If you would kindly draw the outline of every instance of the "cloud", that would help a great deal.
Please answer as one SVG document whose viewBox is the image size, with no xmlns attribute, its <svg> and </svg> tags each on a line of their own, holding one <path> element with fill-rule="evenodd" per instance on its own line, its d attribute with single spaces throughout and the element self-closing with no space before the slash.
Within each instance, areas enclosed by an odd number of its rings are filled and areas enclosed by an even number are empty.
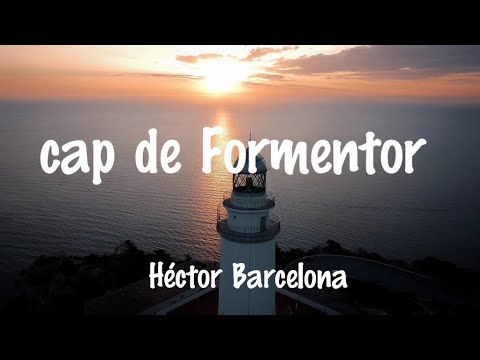
<svg viewBox="0 0 480 360">
<path fill-rule="evenodd" d="M 258 73 L 256 74 L 250 75 L 249 78 L 255 78 L 268 80 L 277 81 L 282 80 L 284 79 L 284 75 L 278 74 L 262 73 Z"/>
<path fill-rule="evenodd" d="M 383 46 L 361 46 L 348 49 L 332 55 L 319 54 L 311 56 L 303 56 L 296 59 L 281 59 L 276 62 L 274 68 L 276 72 L 299 75 L 312 75 L 342 73 L 342 77 L 350 76 L 366 78 L 382 78 L 413 79 L 442 76 L 452 74 L 476 72 L 480 72 L 480 46 L 460 45 L 456 46 L 438 45 L 403 45 L 399 46 L 393 45 Z"/>
<path fill-rule="evenodd" d="M 285 46 L 281 48 L 258 48 L 251 50 L 249 54 L 244 58 L 243 57 L 242 61 L 252 61 L 262 57 L 269 54 L 281 53 L 285 51 L 298 49 L 298 46 Z"/>
<path fill-rule="evenodd" d="M 243 58 L 239 58 L 231 55 L 225 55 L 214 53 L 207 53 L 195 55 L 177 55 L 175 60 L 182 62 L 193 64 L 201 60 L 207 60 L 218 59 L 228 57 L 236 60 L 245 61 L 249 62 L 260 58 L 266 55 L 270 54 L 281 53 L 285 51 L 298 49 L 298 46 L 285 46 L 281 48 L 258 48 L 251 50 L 247 56 Z"/>
<path fill-rule="evenodd" d="M 113 76 L 120 76 L 141 77 L 159 77 L 174 78 L 181 79 L 196 80 L 203 79 L 203 77 L 186 74 L 163 73 L 123 73 L 121 74 L 116 74 Z"/>
<path fill-rule="evenodd" d="M 189 63 L 196 63 L 200 60 L 204 60 L 217 59 L 224 57 L 223 55 L 214 53 L 205 53 L 207 54 L 191 55 L 177 55 L 176 58 L 177 61 Z"/>
</svg>

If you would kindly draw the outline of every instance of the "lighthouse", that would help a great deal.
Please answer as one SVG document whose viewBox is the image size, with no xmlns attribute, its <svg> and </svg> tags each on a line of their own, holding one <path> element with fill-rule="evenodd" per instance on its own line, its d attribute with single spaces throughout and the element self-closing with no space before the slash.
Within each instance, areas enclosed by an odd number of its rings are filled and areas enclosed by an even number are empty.
<svg viewBox="0 0 480 360">
<path fill-rule="evenodd" d="M 274 281 L 269 281 L 269 287 L 248 289 L 246 282 L 238 289 L 233 286 L 233 263 L 241 263 L 245 264 L 244 274 L 251 270 L 270 271 L 275 269 L 275 238 L 280 230 L 280 218 L 273 210 L 275 206 L 275 194 L 266 189 L 267 164 L 261 155 L 256 155 L 256 162 L 257 171 L 253 173 L 248 172 L 248 161 L 240 172 L 233 175 L 232 190 L 224 194 L 222 203 L 217 210 L 217 230 L 221 237 L 221 251 L 220 266 L 223 271 L 220 277 L 218 311 L 219 315 L 275 315 L 275 300 L 276 289 Z M 238 164 L 238 158 L 234 166 Z"/>
</svg>

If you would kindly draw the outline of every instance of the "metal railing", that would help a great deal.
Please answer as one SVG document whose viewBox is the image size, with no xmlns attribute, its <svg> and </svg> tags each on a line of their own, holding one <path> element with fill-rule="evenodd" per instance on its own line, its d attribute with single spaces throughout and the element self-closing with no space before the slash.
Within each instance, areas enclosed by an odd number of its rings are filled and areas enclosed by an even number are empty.
<svg viewBox="0 0 480 360">
<path fill-rule="evenodd" d="M 226 238 L 233 241 L 244 242 L 264 242 L 273 239 L 280 231 L 281 218 L 277 213 L 271 212 L 267 221 L 263 228 L 255 227 L 246 227 L 229 225 L 228 220 L 228 214 L 223 207 L 217 209 L 217 231 Z"/>
<path fill-rule="evenodd" d="M 241 209 L 252 209 L 271 208 L 275 206 L 276 197 L 275 193 L 271 191 L 267 191 L 263 193 L 235 193 L 231 191 L 223 192 L 223 204 L 229 207 Z"/>
</svg>

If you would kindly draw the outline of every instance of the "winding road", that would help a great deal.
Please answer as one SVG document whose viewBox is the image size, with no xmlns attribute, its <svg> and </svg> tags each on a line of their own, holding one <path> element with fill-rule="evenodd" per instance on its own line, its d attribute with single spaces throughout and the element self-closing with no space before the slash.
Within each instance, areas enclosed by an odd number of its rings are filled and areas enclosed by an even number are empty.
<svg viewBox="0 0 480 360">
<path fill-rule="evenodd" d="M 349 277 L 365 282 L 374 283 L 394 291 L 411 293 L 420 298 L 430 299 L 442 303 L 456 305 L 465 303 L 465 295 L 458 292 L 459 290 L 425 276 L 403 269 L 376 261 L 352 256 L 325 254 L 309 256 L 294 261 L 287 266 L 286 271 L 297 267 L 299 262 L 304 262 L 304 270 L 316 270 L 327 271 L 344 270 L 347 275 L 347 283 Z"/>
</svg>

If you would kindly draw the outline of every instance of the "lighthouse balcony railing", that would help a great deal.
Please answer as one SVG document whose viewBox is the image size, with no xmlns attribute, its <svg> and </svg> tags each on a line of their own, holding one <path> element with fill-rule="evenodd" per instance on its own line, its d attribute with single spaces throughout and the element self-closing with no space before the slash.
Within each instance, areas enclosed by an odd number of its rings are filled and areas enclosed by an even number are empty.
<svg viewBox="0 0 480 360">
<path fill-rule="evenodd" d="M 230 208 L 239 209 L 269 209 L 275 207 L 276 195 L 273 191 L 266 191 L 262 193 L 240 193 L 232 191 L 228 191 L 223 193 L 223 205 Z"/>
<path fill-rule="evenodd" d="M 228 214 L 227 213 L 219 209 L 217 213 L 217 231 L 224 237 L 232 241 L 245 242 L 258 242 L 267 241 L 273 239 L 280 231 L 281 218 L 277 213 L 271 212 L 268 219 L 263 226 L 252 227 L 236 226 L 228 223 Z"/>
</svg>

